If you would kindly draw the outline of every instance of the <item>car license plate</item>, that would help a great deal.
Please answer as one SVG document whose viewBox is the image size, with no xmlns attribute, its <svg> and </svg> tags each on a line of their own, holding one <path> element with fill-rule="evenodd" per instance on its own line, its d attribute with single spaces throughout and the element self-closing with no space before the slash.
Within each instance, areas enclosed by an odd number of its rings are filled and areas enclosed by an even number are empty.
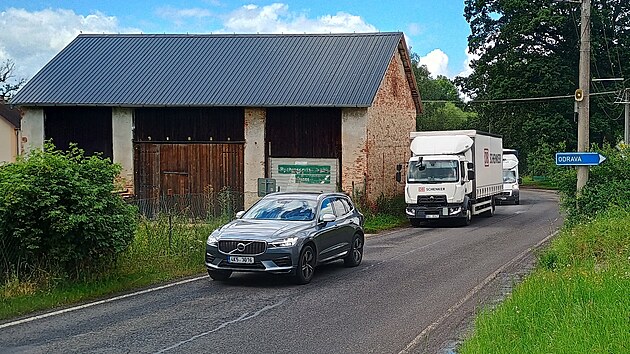
<svg viewBox="0 0 630 354">
<path fill-rule="evenodd" d="M 435 214 L 426 214 L 426 218 L 439 218 L 439 215 Z"/>
<path fill-rule="evenodd" d="M 254 262 L 254 257 L 234 256 L 230 256 L 228 257 L 228 261 L 229 263 L 240 264 L 253 264 Z"/>
</svg>

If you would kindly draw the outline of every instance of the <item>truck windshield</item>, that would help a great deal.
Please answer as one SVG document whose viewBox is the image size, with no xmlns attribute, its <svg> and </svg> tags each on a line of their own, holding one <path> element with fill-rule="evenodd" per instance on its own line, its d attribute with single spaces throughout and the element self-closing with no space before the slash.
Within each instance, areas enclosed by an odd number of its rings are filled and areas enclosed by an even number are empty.
<svg viewBox="0 0 630 354">
<path fill-rule="evenodd" d="M 516 181 L 516 172 L 512 170 L 503 170 L 503 182 L 506 183 L 515 183 Z"/>
<path fill-rule="evenodd" d="M 421 165 L 418 161 L 410 162 L 408 170 L 408 183 L 436 183 L 455 182 L 459 181 L 458 165 L 458 161 L 452 160 L 438 160 L 428 161 L 424 160 Z"/>
</svg>

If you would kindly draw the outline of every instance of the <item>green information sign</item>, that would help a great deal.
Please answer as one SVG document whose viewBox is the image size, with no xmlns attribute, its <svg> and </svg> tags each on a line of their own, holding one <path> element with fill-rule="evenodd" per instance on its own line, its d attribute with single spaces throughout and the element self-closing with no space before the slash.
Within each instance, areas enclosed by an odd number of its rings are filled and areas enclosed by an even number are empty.
<svg viewBox="0 0 630 354">
<path fill-rule="evenodd" d="M 331 166 L 319 165 L 278 165 L 278 173 L 283 174 L 295 174 L 295 183 L 312 184 L 330 184 Z"/>
</svg>

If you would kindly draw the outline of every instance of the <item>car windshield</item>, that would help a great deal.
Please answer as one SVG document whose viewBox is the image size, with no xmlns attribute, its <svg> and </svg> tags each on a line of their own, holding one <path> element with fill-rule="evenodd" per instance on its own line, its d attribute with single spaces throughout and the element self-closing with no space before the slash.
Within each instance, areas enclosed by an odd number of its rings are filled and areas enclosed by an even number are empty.
<svg viewBox="0 0 630 354">
<path fill-rule="evenodd" d="M 458 161 L 452 160 L 438 160 L 426 161 L 426 160 L 421 163 L 417 161 L 410 163 L 408 170 L 408 182 L 413 183 L 434 183 L 455 182 L 459 180 L 458 167 Z"/>
<path fill-rule="evenodd" d="M 316 200 L 292 199 L 283 198 L 279 199 L 262 199 L 243 215 L 242 219 L 275 220 L 300 221 L 309 221 L 314 219 L 316 206 Z"/>
<path fill-rule="evenodd" d="M 504 170 L 503 173 L 503 182 L 506 183 L 515 183 L 516 181 L 516 175 L 515 171 L 509 170 Z"/>
</svg>

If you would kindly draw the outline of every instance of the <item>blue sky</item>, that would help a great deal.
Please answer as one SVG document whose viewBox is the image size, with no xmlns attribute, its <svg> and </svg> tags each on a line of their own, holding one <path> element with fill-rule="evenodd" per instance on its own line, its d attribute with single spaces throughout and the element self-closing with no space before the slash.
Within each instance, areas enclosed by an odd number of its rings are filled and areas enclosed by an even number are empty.
<svg viewBox="0 0 630 354">
<path fill-rule="evenodd" d="M 15 62 L 16 76 L 30 78 L 79 33 L 282 33 L 403 31 L 413 52 L 417 53 L 432 73 L 453 77 L 468 71 L 466 50 L 469 27 L 463 16 L 463 0 L 400 0 L 395 2 L 366 0 L 362 1 L 339 0 L 335 1 L 299 0 L 269 1 L 252 0 L 144 1 L 119 0 L 99 1 L 53 1 L 28 0 L 20 2 L 4 2 L 0 7 L 0 60 L 10 59 Z"/>
</svg>

